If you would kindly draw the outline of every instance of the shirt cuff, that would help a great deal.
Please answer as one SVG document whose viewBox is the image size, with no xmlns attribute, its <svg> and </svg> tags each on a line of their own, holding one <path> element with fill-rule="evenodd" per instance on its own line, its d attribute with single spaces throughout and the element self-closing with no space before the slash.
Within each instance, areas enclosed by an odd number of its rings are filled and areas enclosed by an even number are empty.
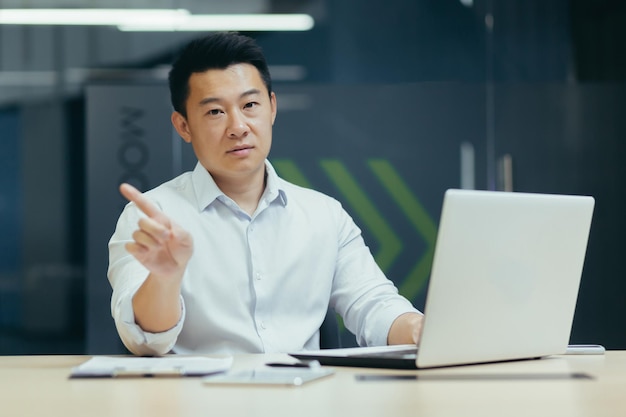
<svg viewBox="0 0 626 417">
<path fill-rule="evenodd" d="M 135 322 L 134 311 L 132 305 L 132 296 L 123 297 L 118 306 L 117 323 L 118 331 L 126 347 L 132 352 L 138 355 L 160 355 L 169 352 L 173 347 L 182 328 L 186 314 L 186 311 L 182 295 L 180 296 L 181 308 L 181 317 L 175 326 L 163 332 L 155 333 L 145 331 Z"/>
<path fill-rule="evenodd" d="M 367 325 L 364 342 L 366 346 L 386 346 L 389 332 L 394 321 L 401 315 L 407 313 L 413 313 L 422 314 L 419 310 L 415 309 L 409 302 L 393 302 L 385 301 L 378 304 L 376 314 L 372 314 L 373 322 Z"/>
</svg>

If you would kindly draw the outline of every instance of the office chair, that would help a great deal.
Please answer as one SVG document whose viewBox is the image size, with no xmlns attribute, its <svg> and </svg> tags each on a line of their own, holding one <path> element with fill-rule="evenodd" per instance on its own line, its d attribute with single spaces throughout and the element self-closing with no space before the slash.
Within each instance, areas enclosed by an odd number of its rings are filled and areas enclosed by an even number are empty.
<svg viewBox="0 0 626 417">
<path fill-rule="evenodd" d="M 341 348 L 342 346 L 338 323 L 336 314 L 333 310 L 329 309 L 323 322 L 320 328 L 320 348 L 324 349 Z"/>
</svg>

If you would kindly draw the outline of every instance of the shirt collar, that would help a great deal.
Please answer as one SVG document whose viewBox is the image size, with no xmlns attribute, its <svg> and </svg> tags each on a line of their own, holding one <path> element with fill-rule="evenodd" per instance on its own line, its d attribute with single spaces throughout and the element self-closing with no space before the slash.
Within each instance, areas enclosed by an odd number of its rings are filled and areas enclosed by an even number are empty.
<svg viewBox="0 0 626 417">
<path fill-rule="evenodd" d="M 268 203 L 273 201 L 278 198 L 280 199 L 280 203 L 284 206 L 288 205 L 287 204 L 287 196 L 285 188 L 284 183 L 277 174 L 271 163 L 267 160 L 265 161 L 266 169 L 266 188 L 264 194 L 262 198 L 266 199 Z"/>
<path fill-rule="evenodd" d="M 192 173 L 192 178 L 193 186 L 196 197 L 198 210 L 202 211 L 216 200 L 220 196 L 225 195 L 219 188 L 212 177 L 204 167 L 198 161 Z M 266 175 L 266 188 L 261 198 L 268 204 L 278 198 L 284 207 L 287 203 L 287 198 L 284 186 L 284 182 L 280 179 L 269 161 L 265 159 Z"/>
</svg>

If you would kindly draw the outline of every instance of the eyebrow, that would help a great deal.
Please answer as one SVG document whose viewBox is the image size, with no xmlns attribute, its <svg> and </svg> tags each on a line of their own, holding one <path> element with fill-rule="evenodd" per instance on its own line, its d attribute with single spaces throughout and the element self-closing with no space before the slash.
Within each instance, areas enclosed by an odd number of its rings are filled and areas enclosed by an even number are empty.
<svg viewBox="0 0 626 417">
<path fill-rule="evenodd" d="M 203 99 L 199 102 L 200 106 L 203 106 L 212 103 L 223 101 L 223 99 L 216 97 L 208 97 Z M 260 94 L 262 92 L 258 89 L 254 88 L 244 91 L 239 97 L 240 99 L 248 96 Z"/>
</svg>

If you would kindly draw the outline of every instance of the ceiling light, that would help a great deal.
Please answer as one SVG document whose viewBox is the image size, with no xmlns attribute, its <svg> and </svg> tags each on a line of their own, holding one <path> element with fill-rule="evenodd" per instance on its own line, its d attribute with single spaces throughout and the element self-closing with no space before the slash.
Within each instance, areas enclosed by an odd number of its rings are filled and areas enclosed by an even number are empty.
<svg viewBox="0 0 626 417">
<path fill-rule="evenodd" d="M 0 9 L 0 24 L 17 25 L 109 25 L 114 26 L 134 24 L 142 24 L 148 22 L 152 24 L 175 25 L 183 21 L 189 14 L 188 10 L 180 9 Z"/>
<path fill-rule="evenodd" d="M 181 19 L 174 23 L 164 24 L 160 22 L 145 20 L 128 24 L 119 25 L 118 28 L 123 31 L 306 31 L 312 29 L 314 25 L 314 20 L 310 15 L 304 14 L 217 14 L 215 15 L 189 15 Z"/>
<path fill-rule="evenodd" d="M 0 24 L 13 25 L 91 25 L 116 26 L 123 31 L 303 31 L 310 30 L 314 25 L 314 19 L 308 14 L 237 14 L 193 15 L 183 9 L 58 9 L 0 9 Z"/>
</svg>

